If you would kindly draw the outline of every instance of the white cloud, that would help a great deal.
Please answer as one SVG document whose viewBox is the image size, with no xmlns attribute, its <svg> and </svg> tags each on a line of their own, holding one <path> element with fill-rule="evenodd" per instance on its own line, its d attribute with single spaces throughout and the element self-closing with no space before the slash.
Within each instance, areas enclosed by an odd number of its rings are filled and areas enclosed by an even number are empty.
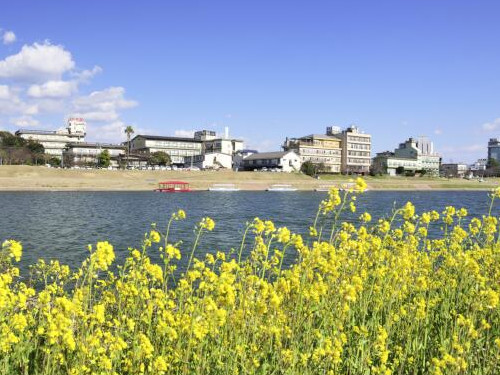
<svg viewBox="0 0 500 375">
<path fill-rule="evenodd" d="M 42 82 L 50 80 L 61 80 L 63 74 L 73 69 L 75 66 L 71 53 L 59 45 L 53 45 L 47 41 L 42 44 L 36 43 L 32 45 L 24 45 L 19 53 L 7 57 L 0 61 L 0 77 L 23 81 Z"/>
<path fill-rule="evenodd" d="M 444 132 L 440 129 L 435 129 L 434 132 L 435 135 L 440 135 Z"/>
<path fill-rule="evenodd" d="M 39 106 L 36 104 L 30 105 L 26 105 L 25 103 L 24 108 L 25 109 L 21 112 L 24 114 L 29 115 L 34 115 L 39 113 Z"/>
<path fill-rule="evenodd" d="M 194 135 L 195 131 L 193 130 L 186 130 L 180 129 L 174 131 L 174 136 L 179 137 L 192 138 Z"/>
<path fill-rule="evenodd" d="M 10 121 L 12 124 L 22 128 L 25 127 L 30 127 L 39 125 L 39 121 L 30 116 L 23 116 L 16 118 L 12 118 Z"/>
<path fill-rule="evenodd" d="M 95 75 L 102 73 L 103 69 L 99 66 L 95 65 L 91 70 L 84 70 L 80 72 L 76 72 L 72 74 L 76 77 L 77 81 L 84 83 L 88 83 Z"/>
<path fill-rule="evenodd" d="M 118 143 L 126 140 L 126 135 L 124 131 L 127 125 L 130 125 L 121 120 L 118 120 L 113 122 L 102 124 L 95 122 L 87 122 L 87 135 L 86 139 L 90 141 L 105 142 L 114 143 Z M 132 136 L 139 134 L 150 134 L 153 132 L 151 129 L 147 129 L 139 127 L 132 125 L 134 132 Z"/>
<path fill-rule="evenodd" d="M 24 45 L 17 53 L 6 57 L 0 61 L 0 123 L 21 128 L 39 126 L 38 115 L 81 116 L 87 120 L 89 139 L 110 142 L 116 142 L 125 137 L 123 131 L 125 126 L 121 116 L 121 111 L 137 106 L 137 102 L 126 98 L 124 87 L 110 87 L 103 90 L 94 91 L 87 95 L 79 95 L 79 85 L 89 84 L 94 77 L 104 71 L 98 64 L 89 69 L 78 69 L 71 53 L 62 46 L 47 42 Z M 0 29 L 0 39 L 2 34 Z"/>
<path fill-rule="evenodd" d="M 482 126 L 483 130 L 487 132 L 491 132 L 500 129 L 500 118 L 497 118 L 491 122 L 485 123 Z"/>
<path fill-rule="evenodd" d="M 125 139 L 124 131 L 125 127 L 124 122 L 120 121 L 116 121 L 100 125 L 92 122 L 87 123 L 87 128 L 88 138 L 90 138 L 100 142 L 109 142 L 116 143 L 120 141 Z"/>
<path fill-rule="evenodd" d="M 125 89 L 122 87 L 111 87 L 101 91 L 94 91 L 89 95 L 84 97 L 80 97 L 74 100 L 73 105 L 75 113 L 76 112 L 87 120 L 103 122 L 109 122 L 116 121 L 119 117 L 119 110 L 131 108 L 137 106 L 137 102 L 132 100 L 125 99 Z"/>
<path fill-rule="evenodd" d="M 110 111 L 102 112 L 96 111 L 92 111 L 90 112 L 78 112 L 78 115 L 83 117 L 88 121 L 106 122 L 115 121 L 119 119 L 119 114 L 115 111 Z"/>
<path fill-rule="evenodd" d="M 6 85 L 0 85 L 0 115 L 32 115 L 38 113 L 38 105 L 36 104 L 28 103 L 22 100 L 19 96 L 19 89 L 13 89 Z"/>
<path fill-rule="evenodd" d="M 4 45 L 10 44 L 16 41 L 16 36 L 14 32 L 10 31 L 5 31 L 2 38 L 3 42 Z"/>
<path fill-rule="evenodd" d="M 0 100 L 8 100 L 12 98 L 11 90 L 10 90 L 9 86 L 5 85 L 0 85 Z"/>
<path fill-rule="evenodd" d="M 77 91 L 77 83 L 73 81 L 48 81 L 41 85 L 35 84 L 30 86 L 27 92 L 28 96 L 36 98 L 57 98 L 68 97 Z"/>
</svg>

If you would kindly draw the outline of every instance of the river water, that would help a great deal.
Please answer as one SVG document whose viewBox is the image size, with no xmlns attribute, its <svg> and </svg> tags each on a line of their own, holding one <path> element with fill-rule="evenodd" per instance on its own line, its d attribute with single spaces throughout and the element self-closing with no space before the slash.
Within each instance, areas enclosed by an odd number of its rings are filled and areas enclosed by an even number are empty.
<svg viewBox="0 0 500 375">
<path fill-rule="evenodd" d="M 194 225 L 204 216 L 211 216 L 217 222 L 214 231 L 203 236 L 197 255 L 220 250 L 228 252 L 232 247 L 238 247 L 247 221 L 251 221 L 255 217 L 273 220 L 277 226 L 287 225 L 292 231 L 305 234 L 314 218 L 319 202 L 326 197 L 326 193 L 312 192 L 201 192 L 170 194 L 147 192 L 0 192 L 0 241 L 13 238 L 22 242 L 24 250 L 21 268 L 26 269 L 27 265 L 34 264 L 38 258 L 56 259 L 75 268 L 88 255 L 87 246 L 106 239 L 114 245 L 118 260 L 123 259 L 129 247 L 137 247 L 153 222 L 164 228 L 172 212 L 182 208 L 189 215 L 185 221 L 176 222 L 171 233 L 172 241 L 184 241 L 180 248 L 184 253 L 188 253 L 192 242 Z M 466 207 L 472 217 L 487 213 L 490 201 L 487 192 L 422 191 L 418 192 L 370 191 L 359 197 L 357 201 L 358 209 L 355 216 L 365 211 L 370 212 L 375 220 L 380 217 L 390 215 L 393 208 L 401 206 L 411 200 L 417 208 L 417 213 L 433 209 L 440 211 L 446 206 Z M 494 210 L 498 215 L 500 206 L 495 204 Z M 153 258 L 158 260 L 157 254 L 153 254 Z"/>
</svg>

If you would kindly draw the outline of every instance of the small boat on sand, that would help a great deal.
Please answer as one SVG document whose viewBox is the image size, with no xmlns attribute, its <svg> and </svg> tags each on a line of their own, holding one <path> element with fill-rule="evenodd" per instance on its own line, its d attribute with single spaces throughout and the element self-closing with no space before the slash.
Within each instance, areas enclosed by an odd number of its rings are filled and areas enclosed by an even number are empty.
<svg viewBox="0 0 500 375">
<path fill-rule="evenodd" d="M 193 191 L 190 188 L 189 183 L 182 181 L 166 181 L 164 182 L 160 182 L 158 188 L 153 191 L 158 192 L 168 192 L 166 193 L 175 192 L 189 192 Z"/>
<path fill-rule="evenodd" d="M 321 185 L 313 190 L 320 192 L 327 192 L 331 189 L 337 187 L 334 185 Z"/>
<path fill-rule="evenodd" d="M 209 191 L 225 192 L 229 192 L 238 191 L 241 189 L 237 188 L 234 184 L 215 184 L 208 188 Z"/>
<path fill-rule="evenodd" d="M 266 191 L 279 192 L 286 192 L 297 191 L 297 188 L 294 187 L 290 185 L 284 184 L 275 184 L 266 189 Z"/>
</svg>

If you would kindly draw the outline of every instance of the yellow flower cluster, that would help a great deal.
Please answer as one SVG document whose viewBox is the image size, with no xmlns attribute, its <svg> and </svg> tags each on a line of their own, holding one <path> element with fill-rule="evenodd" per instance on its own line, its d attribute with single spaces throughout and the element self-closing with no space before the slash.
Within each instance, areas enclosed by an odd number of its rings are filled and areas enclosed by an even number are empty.
<svg viewBox="0 0 500 375">
<path fill-rule="evenodd" d="M 40 261 L 30 269 L 30 278 L 21 278 L 13 262 L 21 258 L 22 246 L 14 240 L 4 241 L 0 253 L 0 374 L 78 375 L 111 374 L 347 374 L 500 374 L 500 247 L 497 218 L 491 214 L 469 220 L 465 209 L 447 208 L 418 214 L 411 202 L 396 210 L 392 219 L 373 220 L 368 212 L 361 214 L 359 223 L 340 223 L 341 207 L 355 206 L 355 194 L 367 189 L 364 181 L 358 180 L 352 189 L 342 192 L 334 188 L 319 208 L 315 222 L 309 229 L 310 237 L 306 238 L 268 220 L 256 219 L 248 223 L 239 251 L 226 253 L 214 250 L 199 259 L 195 257 L 200 239 L 216 226 L 212 219 L 204 218 L 196 228 L 196 240 L 193 248 L 185 249 L 183 243 L 168 243 L 168 234 L 171 223 L 186 217 L 182 210 L 172 215 L 165 231 L 156 225 L 145 235 L 141 249 L 133 249 L 120 265 L 114 265 L 115 254 L 111 243 L 99 242 L 79 269 L 72 270 L 56 261 Z M 153 263 L 150 253 L 158 251 L 161 263 Z"/>
<path fill-rule="evenodd" d="M 6 240 L 2 245 L 2 252 L 4 253 L 8 253 L 8 257 L 9 256 L 13 258 L 18 262 L 20 261 L 22 254 L 22 247 L 21 243 L 14 240 Z"/>
</svg>

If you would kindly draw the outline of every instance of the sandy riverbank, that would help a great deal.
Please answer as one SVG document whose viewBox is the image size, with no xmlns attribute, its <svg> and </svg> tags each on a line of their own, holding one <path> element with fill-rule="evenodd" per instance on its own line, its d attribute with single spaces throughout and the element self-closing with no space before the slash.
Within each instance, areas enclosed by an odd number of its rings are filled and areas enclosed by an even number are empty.
<svg viewBox="0 0 500 375">
<path fill-rule="evenodd" d="M 274 184 L 289 184 L 300 190 L 313 190 L 324 185 L 338 185 L 349 181 L 350 176 L 324 176 L 319 180 L 300 174 L 260 172 L 206 171 L 191 172 L 185 171 L 119 171 L 97 170 L 67 170 L 42 167 L 20 166 L 0 166 L 0 191 L 146 191 L 150 191 L 157 187 L 158 181 L 175 180 L 182 180 L 190 183 L 192 189 L 199 190 L 207 190 L 211 185 L 219 183 L 232 183 L 242 190 L 264 190 Z M 418 177 L 414 178 L 394 177 L 367 177 L 368 188 L 374 190 L 488 190 L 499 185 L 499 179 L 489 179 L 484 182 L 450 179 Z"/>
</svg>

